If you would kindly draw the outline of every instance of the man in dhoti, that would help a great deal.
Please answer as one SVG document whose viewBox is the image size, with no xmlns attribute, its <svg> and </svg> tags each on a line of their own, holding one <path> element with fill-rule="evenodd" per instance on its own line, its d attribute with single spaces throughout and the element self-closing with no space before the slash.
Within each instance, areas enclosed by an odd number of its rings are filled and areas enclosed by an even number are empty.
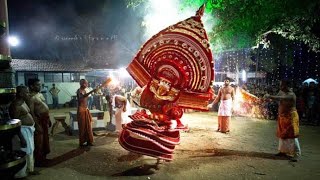
<svg viewBox="0 0 320 180">
<path fill-rule="evenodd" d="M 228 78 L 227 77 L 224 81 L 224 86 L 219 89 L 218 94 L 212 104 L 209 104 L 209 107 L 213 107 L 212 106 L 220 101 L 220 103 L 218 111 L 218 127 L 217 131 L 219 131 L 223 133 L 227 133 L 230 132 L 230 128 L 229 126 L 232 113 L 232 109 L 234 97 L 235 91 L 234 93 L 234 88 L 230 86 L 230 79 Z"/>
<path fill-rule="evenodd" d="M 16 94 L 16 98 L 10 105 L 9 109 L 10 117 L 16 119 L 20 119 L 21 121 L 21 134 L 19 134 L 21 143 L 21 150 L 25 152 L 26 152 L 26 164 L 15 176 L 15 178 L 21 178 L 25 177 L 29 174 L 36 174 L 38 173 L 34 171 L 34 154 L 33 156 L 34 150 L 34 132 L 35 130 L 34 125 L 35 123 L 31 114 L 30 115 L 30 110 L 25 101 L 27 101 L 29 97 L 29 91 L 27 87 L 25 86 L 19 86 L 15 89 L 17 90 Z"/>
<path fill-rule="evenodd" d="M 125 124 L 126 124 L 131 121 L 129 117 L 128 116 L 129 114 L 127 113 L 129 109 L 127 109 L 129 104 L 124 96 L 118 95 L 114 95 L 113 100 L 112 102 L 115 110 L 115 120 L 116 132 L 120 132 L 122 130 L 122 126 Z"/>
<path fill-rule="evenodd" d="M 88 108 L 88 96 L 97 91 L 97 89 L 94 89 L 88 92 L 86 90 L 88 87 L 88 81 L 84 79 L 80 79 L 80 87 L 77 91 L 78 106 L 77 111 L 77 119 L 79 131 L 79 146 L 82 147 L 89 146 L 93 146 L 93 140 L 92 121 L 92 117 Z"/>
<path fill-rule="evenodd" d="M 30 79 L 28 80 L 28 84 L 30 91 L 30 98 L 29 103 L 30 111 L 35 122 L 35 131 L 34 138 L 35 148 L 34 152 L 35 160 L 35 166 L 39 166 L 39 167 L 47 165 L 48 161 L 46 157 L 50 152 L 49 135 L 48 130 L 50 126 L 51 128 L 51 123 L 49 115 L 49 109 L 41 93 L 40 92 L 41 88 L 41 84 L 39 79 Z"/>
<path fill-rule="evenodd" d="M 299 133 L 299 118 L 296 107 L 296 97 L 295 93 L 291 90 L 291 83 L 287 80 L 282 80 L 280 83 L 280 90 L 278 94 L 274 96 L 270 95 L 265 95 L 265 99 L 266 98 L 274 99 L 279 101 L 278 113 L 277 124 L 277 136 L 279 139 L 279 144 L 278 148 L 279 152 L 276 156 L 289 156 L 293 162 L 296 162 L 301 155 L 301 151 L 298 139 Z"/>
</svg>

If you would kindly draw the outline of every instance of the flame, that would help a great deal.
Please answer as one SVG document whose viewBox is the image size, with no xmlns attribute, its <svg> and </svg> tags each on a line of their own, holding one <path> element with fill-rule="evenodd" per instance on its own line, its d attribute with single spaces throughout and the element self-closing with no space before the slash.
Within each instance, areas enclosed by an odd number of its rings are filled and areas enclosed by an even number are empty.
<svg viewBox="0 0 320 180">
<path fill-rule="evenodd" d="M 234 112 L 242 114 L 241 113 L 243 112 L 242 108 L 243 109 L 241 105 L 242 105 L 242 104 L 245 100 L 245 99 L 242 93 L 241 94 L 241 90 L 238 86 L 235 93 L 235 96 L 233 108 Z"/>
</svg>

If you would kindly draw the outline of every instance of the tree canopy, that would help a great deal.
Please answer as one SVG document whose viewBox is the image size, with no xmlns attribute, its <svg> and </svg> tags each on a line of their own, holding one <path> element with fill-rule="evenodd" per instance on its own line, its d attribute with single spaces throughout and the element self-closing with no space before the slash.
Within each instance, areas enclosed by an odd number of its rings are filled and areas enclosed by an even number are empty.
<svg viewBox="0 0 320 180">
<path fill-rule="evenodd" d="M 254 46 L 258 44 L 269 44 L 270 40 L 268 39 L 269 35 L 273 36 L 277 35 L 289 40 L 304 42 L 312 51 L 319 52 L 320 50 L 320 25 L 319 21 L 320 17 L 320 2 L 311 0 L 181 0 L 181 11 L 190 7 L 195 8 L 199 7 L 203 4 L 206 4 L 206 13 L 210 14 L 215 23 L 210 32 L 209 35 L 210 40 L 213 45 L 214 51 L 246 48 Z M 138 6 L 148 0 L 127 0 L 127 6 L 133 8 Z"/>
</svg>

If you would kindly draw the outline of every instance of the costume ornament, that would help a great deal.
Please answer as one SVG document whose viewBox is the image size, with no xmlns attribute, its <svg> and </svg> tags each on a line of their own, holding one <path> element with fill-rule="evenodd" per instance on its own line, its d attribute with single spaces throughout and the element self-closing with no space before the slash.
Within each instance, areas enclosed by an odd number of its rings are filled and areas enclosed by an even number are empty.
<svg viewBox="0 0 320 180">
<path fill-rule="evenodd" d="M 120 135 L 119 140 L 122 147 L 130 151 L 167 160 L 172 160 L 174 148 L 180 141 L 180 134 L 179 130 L 188 128 L 180 120 L 183 114 L 183 108 L 195 109 L 203 111 L 207 111 L 208 101 L 212 98 L 212 94 L 210 86 L 214 78 L 213 61 L 213 57 L 210 49 L 207 35 L 202 23 L 201 16 L 203 15 L 204 5 L 197 11 L 196 15 L 164 29 L 147 41 L 141 48 L 127 68 L 128 73 L 133 77 L 140 87 L 136 88 L 132 94 L 133 101 L 146 110 L 142 110 L 130 116 L 134 121 L 125 125 Z M 172 121 L 176 121 L 176 127 L 172 128 Z"/>
</svg>

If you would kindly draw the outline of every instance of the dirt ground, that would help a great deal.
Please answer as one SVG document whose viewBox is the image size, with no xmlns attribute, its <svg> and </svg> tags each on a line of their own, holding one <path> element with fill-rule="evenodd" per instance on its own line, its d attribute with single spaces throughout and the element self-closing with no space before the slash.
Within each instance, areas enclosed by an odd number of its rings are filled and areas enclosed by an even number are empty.
<svg viewBox="0 0 320 180">
<path fill-rule="evenodd" d="M 101 179 L 163 179 L 167 180 L 172 179 L 198 179 L 305 179 L 320 179 L 320 127 L 316 126 L 307 126 L 301 125 L 300 129 L 301 135 L 299 139 L 302 151 L 302 155 L 298 162 L 294 163 L 285 158 L 279 158 L 274 156 L 277 151 L 278 140 L 275 135 L 276 127 L 276 121 L 259 119 L 244 117 L 233 117 L 231 121 L 231 134 L 223 134 L 215 131 L 217 126 L 217 117 L 215 112 L 195 112 L 184 114 L 183 118 L 190 128 L 190 132 L 181 132 L 181 144 L 176 147 L 173 161 L 169 162 L 162 162 L 157 170 L 155 167 L 156 160 L 150 157 L 129 153 L 120 146 L 117 140 L 117 135 L 103 130 L 97 131 L 98 136 L 95 136 L 95 146 L 90 149 L 78 149 L 78 139 L 77 135 L 71 136 L 67 136 L 60 125 L 55 135 L 50 139 L 51 147 L 51 152 L 48 158 L 52 159 L 50 167 L 40 168 L 36 168 L 41 174 L 28 177 L 28 179 L 37 180 L 61 180 L 66 179 L 70 180 Z M 51 110 L 51 117 L 56 114 L 66 114 L 69 122 L 69 113 L 70 109 Z M 107 111 L 105 114 L 105 120 L 108 121 Z"/>
</svg>

